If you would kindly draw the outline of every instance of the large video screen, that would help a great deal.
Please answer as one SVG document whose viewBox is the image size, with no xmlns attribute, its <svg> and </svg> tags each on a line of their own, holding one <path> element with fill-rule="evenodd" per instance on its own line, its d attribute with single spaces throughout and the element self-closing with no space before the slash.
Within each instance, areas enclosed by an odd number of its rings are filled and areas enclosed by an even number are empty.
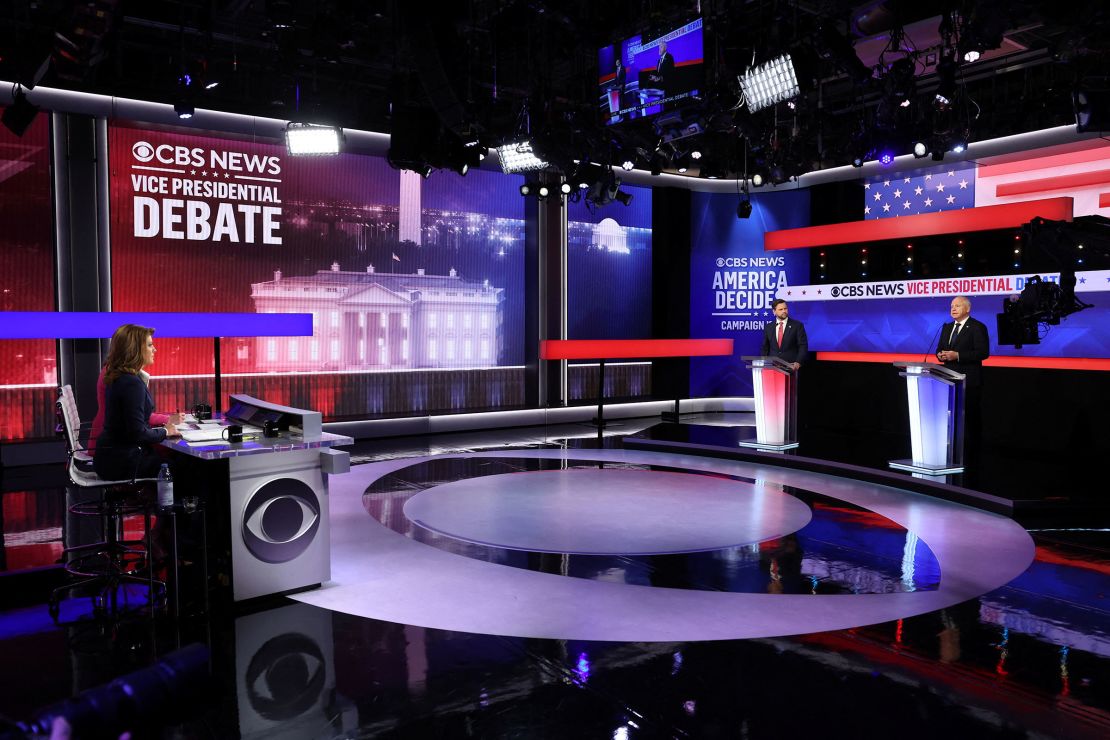
<svg viewBox="0 0 1110 740">
<path fill-rule="evenodd" d="M 426 180 L 413 173 L 391 169 L 382 157 L 350 154 L 320 158 L 287 156 L 284 146 L 228 138 L 114 125 L 110 134 L 113 297 L 114 310 L 291 313 L 312 313 L 313 334 L 302 338 L 236 337 L 234 327 L 213 327 L 221 336 L 221 368 L 226 392 L 246 391 L 273 401 L 322 410 L 330 419 L 484 409 L 517 405 L 523 364 L 523 199 L 517 193 L 521 178 L 475 170 L 464 177 L 439 171 Z M 159 406 L 191 404 L 209 398 L 213 361 L 213 342 L 157 337 L 158 354 L 152 383 Z"/>
<path fill-rule="evenodd" d="M 49 147 L 49 117 L 39 114 L 21 137 L 0 126 L 0 311 L 55 311 L 55 289 Z M 57 383 L 55 342 L 51 340 L 12 340 L 0 338 L 0 440 L 53 437 L 53 409 Z"/>
<path fill-rule="evenodd" d="M 700 18 L 665 33 L 647 38 L 639 34 L 599 50 L 599 69 L 600 109 L 605 123 L 612 124 L 653 115 L 675 106 L 685 99 L 697 96 L 704 85 L 703 24 Z"/>
</svg>

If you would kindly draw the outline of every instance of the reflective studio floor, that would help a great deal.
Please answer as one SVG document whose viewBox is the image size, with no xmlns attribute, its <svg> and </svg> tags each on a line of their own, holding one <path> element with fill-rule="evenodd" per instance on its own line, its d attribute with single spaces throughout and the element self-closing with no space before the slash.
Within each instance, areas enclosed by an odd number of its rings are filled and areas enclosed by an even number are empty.
<svg viewBox="0 0 1110 740">
<path fill-rule="evenodd" d="M 758 464 L 624 448 L 623 439 L 655 421 L 617 422 L 601 440 L 585 425 L 363 442 L 352 448 L 353 471 L 331 482 L 332 583 L 247 613 L 150 620 L 140 615 L 54 627 L 42 597 L 7 598 L 0 616 L 0 715 L 22 721 L 47 705 L 142 668 L 179 646 L 199 641 L 211 646 L 213 674 L 196 695 L 163 708 L 154 737 L 335 738 L 805 738 L 809 737 L 1090 738 L 1110 736 L 1110 541 L 1101 528 L 1085 526 L 1082 513 L 1044 527 L 891 488 Z M 59 488 L 18 484 L 4 481 L 4 564 L 8 571 L 56 561 L 61 547 Z M 751 424 L 750 414 L 683 418 L 686 423 Z"/>
</svg>

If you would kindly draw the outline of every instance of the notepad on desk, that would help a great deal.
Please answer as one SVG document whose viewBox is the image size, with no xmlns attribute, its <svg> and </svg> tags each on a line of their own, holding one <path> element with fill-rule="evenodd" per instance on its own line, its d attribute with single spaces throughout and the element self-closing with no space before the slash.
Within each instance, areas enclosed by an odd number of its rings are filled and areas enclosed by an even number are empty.
<svg viewBox="0 0 1110 740">
<path fill-rule="evenodd" d="M 182 439 L 188 442 L 196 442 L 226 440 L 223 435 L 223 431 L 224 427 L 209 427 L 192 430 L 180 430 L 180 434 Z"/>
</svg>

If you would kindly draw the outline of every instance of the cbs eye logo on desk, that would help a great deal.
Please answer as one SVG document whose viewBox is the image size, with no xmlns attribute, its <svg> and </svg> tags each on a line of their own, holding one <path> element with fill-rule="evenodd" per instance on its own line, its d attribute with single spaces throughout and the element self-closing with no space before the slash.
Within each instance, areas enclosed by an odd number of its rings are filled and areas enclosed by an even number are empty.
<svg viewBox="0 0 1110 740">
<path fill-rule="evenodd" d="M 272 564 L 288 562 L 302 554 L 313 541 L 319 528 L 321 507 L 316 494 L 306 483 L 296 479 L 284 478 L 269 482 L 257 490 L 248 501 L 243 517 L 242 536 L 247 549 L 260 560 Z"/>
</svg>

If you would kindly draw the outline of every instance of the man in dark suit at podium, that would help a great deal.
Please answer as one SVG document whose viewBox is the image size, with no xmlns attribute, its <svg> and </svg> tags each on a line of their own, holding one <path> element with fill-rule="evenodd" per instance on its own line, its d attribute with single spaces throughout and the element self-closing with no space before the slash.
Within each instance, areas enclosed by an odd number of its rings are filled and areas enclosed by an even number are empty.
<svg viewBox="0 0 1110 740">
<path fill-rule="evenodd" d="M 987 328 L 982 322 L 970 317 L 971 303 L 966 296 L 957 296 L 951 300 L 950 313 L 953 321 L 942 326 L 935 357 L 947 367 L 966 376 L 964 401 L 965 423 L 965 456 L 968 462 L 975 462 L 981 449 L 982 421 L 980 408 L 981 388 L 981 370 L 983 361 L 989 357 L 990 342 Z"/>
<path fill-rule="evenodd" d="M 966 296 L 957 296 L 951 301 L 950 312 L 953 322 L 944 324 L 940 333 L 936 356 L 946 367 L 966 375 L 965 387 L 969 393 L 969 406 L 971 390 L 980 388 L 982 362 L 989 357 L 989 337 L 987 328 L 982 322 L 970 317 L 971 303 Z"/>
<path fill-rule="evenodd" d="M 800 321 L 789 319 L 787 302 L 782 299 L 775 299 L 772 304 L 772 310 L 775 316 L 775 321 L 770 322 L 764 327 L 761 356 L 780 358 L 792 364 L 793 368 L 797 371 L 808 352 L 808 342 L 804 326 Z"/>
</svg>

